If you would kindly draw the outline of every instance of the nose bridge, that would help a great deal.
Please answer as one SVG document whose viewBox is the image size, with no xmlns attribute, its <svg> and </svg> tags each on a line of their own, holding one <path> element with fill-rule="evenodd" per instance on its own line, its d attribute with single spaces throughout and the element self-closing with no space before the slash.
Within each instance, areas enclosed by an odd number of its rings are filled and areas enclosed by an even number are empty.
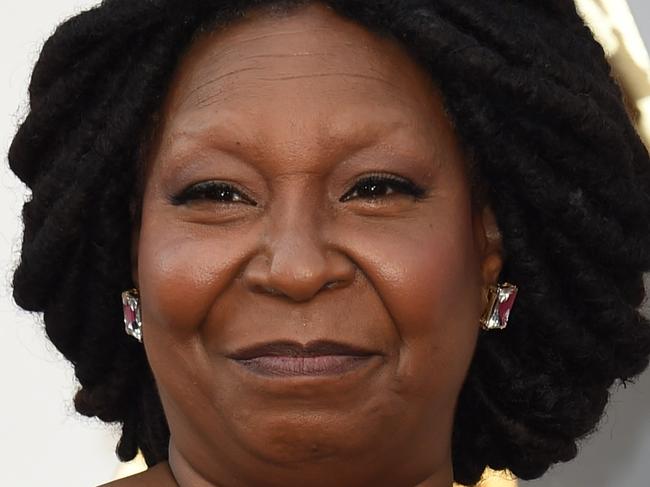
<svg viewBox="0 0 650 487">
<path fill-rule="evenodd" d="M 301 186 L 301 191 L 285 192 L 274 203 L 267 225 L 266 244 L 269 257 L 269 284 L 272 288 L 298 298 L 315 293 L 326 283 L 327 250 L 322 239 L 322 218 L 315 194 L 304 191 L 311 186 L 303 181 L 294 183 Z"/>
<path fill-rule="evenodd" d="M 311 298 L 325 287 L 340 286 L 353 280 L 355 271 L 354 265 L 343 256 L 329 248 L 324 238 L 324 226 L 325 212 L 321 200 L 315 192 L 318 185 L 313 185 L 303 180 L 286 181 L 278 186 L 267 213 L 260 256 L 250 263 L 245 275 L 248 286 L 256 292 L 265 292 L 273 294 L 282 294 L 295 301 L 303 301 Z M 283 191 L 280 186 L 287 188 Z"/>
</svg>

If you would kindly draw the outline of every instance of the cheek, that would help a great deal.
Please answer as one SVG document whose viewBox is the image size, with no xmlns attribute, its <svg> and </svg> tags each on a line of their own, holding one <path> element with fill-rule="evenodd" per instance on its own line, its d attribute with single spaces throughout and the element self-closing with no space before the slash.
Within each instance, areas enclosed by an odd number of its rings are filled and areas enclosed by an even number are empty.
<svg viewBox="0 0 650 487">
<path fill-rule="evenodd" d="M 174 335 L 175 339 L 191 339 L 205 319 L 214 303 L 215 297 L 225 292 L 226 288 L 234 281 L 242 263 L 247 261 L 246 252 L 252 247 L 246 243 L 253 239 L 254 229 L 238 232 L 228 231 L 228 235 L 222 235 L 216 228 L 169 220 L 152 214 L 143 218 L 140 240 L 138 269 L 140 290 L 143 297 L 142 308 L 143 326 L 152 325 L 149 333 L 163 333 Z M 234 240 L 238 245 L 231 245 Z"/>
<path fill-rule="evenodd" d="M 418 235 L 417 241 L 410 241 L 409 252 L 404 252 L 404 261 L 396 265 L 393 271 L 397 273 L 402 272 L 400 287 L 394 289 L 396 315 L 405 317 L 397 323 L 403 323 L 402 335 L 404 339 L 436 338 L 434 345 L 438 348 L 446 344 L 447 340 L 454 340 L 463 336 L 463 330 L 475 328 L 478 323 L 476 303 L 480 295 L 480 273 L 474 249 L 470 224 L 465 225 L 463 221 L 457 221 L 445 226 L 430 227 Z"/>
<path fill-rule="evenodd" d="M 416 225 L 383 239 L 375 239 L 365 244 L 374 251 L 368 264 L 379 292 L 392 318 L 400 338 L 399 364 L 396 375 L 399 379 L 400 394 L 421 393 L 426 389 L 437 397 L 441 391 L 450 392 L 441 396 L 455 399 L 455 391 L 459 390 L 474 351 L 482 308 L 480 261 L 475 248 L 470 207 L 456 202 L 446 208 L 441 207 L 430 216 L 429 223 Z"/>
</svg>

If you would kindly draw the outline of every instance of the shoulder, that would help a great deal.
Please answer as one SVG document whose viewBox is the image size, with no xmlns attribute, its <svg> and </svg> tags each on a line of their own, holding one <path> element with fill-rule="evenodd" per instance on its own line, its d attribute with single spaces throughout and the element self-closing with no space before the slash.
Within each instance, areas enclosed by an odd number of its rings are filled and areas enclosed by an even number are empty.
<svg viewBox="0 0 650 487">
<path fill-rule="evenodd" d="M 99 487 L 177 487 L 177 484 L 174 480 L 171 471 L 167 462 L 161 462 L 141 473 L 98 486 Z"/>
</svg>

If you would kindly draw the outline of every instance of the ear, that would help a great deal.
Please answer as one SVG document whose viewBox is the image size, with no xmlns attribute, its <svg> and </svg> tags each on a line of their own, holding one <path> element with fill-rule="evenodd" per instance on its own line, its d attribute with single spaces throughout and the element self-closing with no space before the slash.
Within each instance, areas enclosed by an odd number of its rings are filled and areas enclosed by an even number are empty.
<svg viewBox="0 0 650 487">
<path fill-rule="evenodd" d="M 486 288 L 490 285 L 497 283 L 503 266 L 503 254 L 502 237 L 494 213 L 488 204 L 481 209 L 476 210 L 474 214 L 474 232 L 477 249 L 481 264 L 481 268 L 483 284 Z"/>
</svg>

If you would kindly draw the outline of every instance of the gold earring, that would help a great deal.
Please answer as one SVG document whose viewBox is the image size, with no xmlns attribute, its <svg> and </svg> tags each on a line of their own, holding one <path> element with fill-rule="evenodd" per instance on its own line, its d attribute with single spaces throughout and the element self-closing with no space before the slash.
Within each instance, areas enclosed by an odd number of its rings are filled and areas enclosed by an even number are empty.
<svg viewBox="0 0 650 487">
<path fill-rule="evenodd" d="M 518 287 L 507 282 L 489 286 L 488 296 L 488 306 L 480 320 L 481 325 L 484 330 L 500 330 L 506 328 L 509 316 L 518 291 Z"/>
</svg>

